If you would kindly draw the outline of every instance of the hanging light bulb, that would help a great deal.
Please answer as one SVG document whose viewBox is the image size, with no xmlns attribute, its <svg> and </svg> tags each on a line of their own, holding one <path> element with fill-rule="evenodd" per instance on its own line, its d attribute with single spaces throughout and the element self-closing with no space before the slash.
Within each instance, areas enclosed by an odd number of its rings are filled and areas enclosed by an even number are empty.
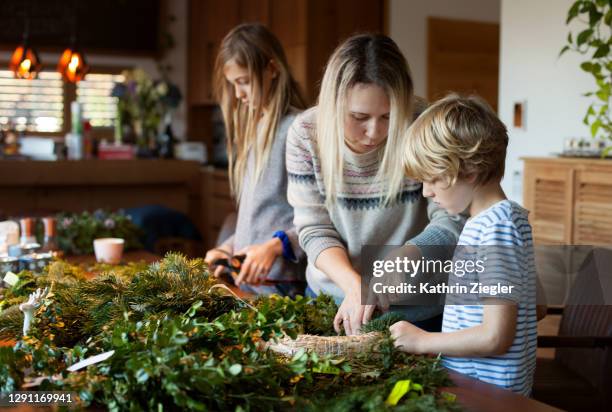
<svg viewBox="0 0 612 412">
<path fill-rule="evenodd" d="M 37 53 L 33 48 L 29 47 L 26 40 L 24 38 L 24 42 L 16 48 L 11 57 L 9 67 L 16 78 L 25 79 L 32 79 L 36 77 L 42 68 L 42 63 Z"/>
<path fill-rule="evenodd" d="M 62 54 L 57 67 L 57 71 L 62 74 L 64 79 L 69 82 L 75 83 L 83 79 L 90 69 L 86 62 L 84 54 L 74 48 L 68 47 Z"/>
</svg>

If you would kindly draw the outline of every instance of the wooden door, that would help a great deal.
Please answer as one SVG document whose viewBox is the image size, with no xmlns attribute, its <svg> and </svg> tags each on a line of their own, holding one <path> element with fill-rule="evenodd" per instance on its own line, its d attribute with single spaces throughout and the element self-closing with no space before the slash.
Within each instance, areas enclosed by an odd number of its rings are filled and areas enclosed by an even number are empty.
<svg viewBox="0 0 612 412">
<path fill-rule="evenodd" d="M 463 94 L 476 94 L 482 97 L 497 111 L 499 66 L 499 24 L 469 21 L 435 18 L 429 17 L 428 23 L 427 98 L 432 102 L 451 92 L 457 92 Z"/>
</svg>

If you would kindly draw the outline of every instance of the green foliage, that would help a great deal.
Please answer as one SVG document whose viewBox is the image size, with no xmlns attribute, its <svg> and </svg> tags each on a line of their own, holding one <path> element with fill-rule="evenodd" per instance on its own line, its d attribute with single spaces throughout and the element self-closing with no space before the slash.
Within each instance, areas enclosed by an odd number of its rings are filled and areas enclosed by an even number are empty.
<svg viewBox="0 0 612 412">
<path fill-rule="evenodd" d="M 286 314 L 295 318 L 295 322 L 298 326 L 297 332 L 301 334 L 308 334 L 324 336 L 332 336 L 337 334 L 333 328 L 333 321 L 337 311 L 337 307 L 332 297 L 327 295 L 320 295 L 313 299 L 298 296 L 294 299 L 275 295 L 268 297 L 261 297 L 256 300 L 255 305 L 259 310 L 269 310 L 278 307 L 282 307 Z"/>
<path fill-rule="evenodd" d="M 280 357 L 264 349 L 266 341 L 302 333 L 334 334 L 330 327 L 337 308 L 331 297 L 306 298 L 260 297 L 249 305 L 235 297 L 222 295 L 218 289 L 210 289 L 214 282 L 201 259 L 189 260 L 180 255 L 170 254 L 159 263 L 147 267 L 115 268 L 92 280 L 84 280 L 75 268 L 60 262 L 33 281 L 23 272 L 23 285 L 9 292 L 14 300 L 23 297 L 35 287 L 50 284 L 53 292 L 40 308 L 32 331 L 12 348 L 0 348 L 0 392 L 18 390 L 23 382 L 23 371 L 30 369 L 33 376 L 60 376 L 52 381 L 47 380 L 37 389 L 76 391 L 85 407 L 102 405 L 113 411 L 183 410 L 232 410 L 255 411 L 293 410 L 371 411 L 386 410 L 414 411 L 455 410 L 457 406 L 437 393 L 438 388 L 449 384 L 448 378 L 438 359 L 414 356 L 397 351 L 388 335 L 376 345 L 352 359 L 331 359 L 304 352 L 298 353 L 290 359 Z M 65 372 L 67 367 L 88 357 L 111 350 L 115 352 L 109 359 L 77 372 Z M 385 403 L 397 381 L 411 379 L 411 388 L 394 407 Z M 388 315 L 377 322 L 379 330 L 395 319 Z M 14 310 L 14 305 L 0 314 L 0 329 L 8 319 L 4 315 Z M 57 276 L 61 268 L 72 275 Z"/>
<path fill-rule="evenodd" d="M 581 69 L 594 77 L 597 87 L 594 91 L 585 93 L 586 97 L 596 97 L 588 108 L 583 120 L 584 124 L 589 126 L 592 137 L 601 136 L 612 140 L 612 120 L 610 110 L 612 91 L 612 56 L 611 52 L 612 42 L 612 3 L 607 0 L 576 0 L 568 12 L 566 24 L 578 19 L 585 27 L 574 37 L 571 31 L 568 35 L 566 45 L 561 49 L 560 56 L 569 50 L 591 57 L 580 65 Z"/>
<path fill-rule="evenodd" d="M 378 317 L 373 319 L 365 325 L 363 326 L 362 331 L 366 333 L 371 332 L 386 332 L 390 326 L 399 321 L 406 320 L 404 316 L 397 312 L 388 312 Z"/>
<path fill-rule="evenodd" d="M 77 213 L 61 213 L 56 216 L 58 224 L 57 235 L 58 247 L 67 254 L 72 254 L 76 255 L 93 253 L 93 240 L 97 238 L 113 237 L 122 238 L 126 241 L 124 246 L 126 250 L 138 249 L 142 247 L 139 238 L 141 231 L 131 220 L 129 216 L 121 212 L 113 213 L 98 210 L 92 213 L 87 212 Z"/>
<path fill-rule="evenodd" d="M 21 272 L 19 284 L 7 291 L 6 298 L 14 305 L 0 313 L 0 339 L 9 339 L 20 335 L 22 314 L 15 307 L 20 303 L 27 300 L 27 296 L 37 288 L 50 287 L 52 294 L 51 301 L 59 312 L 57 324 L 64 326 L 51 326 L 51 332 L 57 336 L 58 344 L 69 346 L 75 345 L 105 327 L 112 327 L 114 323 L 122 319 L 124 312 L 129 312 L 134 320 L 141 320 L 146 314 L 154 313 L 160 316 L 167 314 L 181 314 L 197 301 L 201 301 L 205 303 L 198 311 L 198 315 L 214 318 L 233 309 L 240 307 L 241 303 L 233 298 L 208 290 L 217 282 L 209 276 L 208 269 L 202 259 L 189 260 L 179 254 L 169 254 L 161 262 L 147 266 L 132 264 L 125 267 L 103 266 L 109 270 L 89 281 L 80 268 L 61 262 L 55 262 L 41 275 L 35 276 L 28 272 Z M 64 270 L 66 275 L 59 275 Z"/>
</svg>

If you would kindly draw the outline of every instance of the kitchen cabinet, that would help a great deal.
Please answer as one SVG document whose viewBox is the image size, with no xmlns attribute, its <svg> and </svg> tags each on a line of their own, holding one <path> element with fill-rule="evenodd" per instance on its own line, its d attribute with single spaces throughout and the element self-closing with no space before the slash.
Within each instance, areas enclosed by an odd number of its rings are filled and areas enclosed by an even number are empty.
<svg viewBox="0 0 612 412">
<path fill-rule="evenodd" d="M 524 158 L 525 165 L 524 178 L 524 203 L 526 208 L 530 210 L 530 222 L 533 228 L 535 242 L 545 244 L 604 245 L 612 245 L 612 161 L 604 159 L 564 158 Z"/>
</svg>

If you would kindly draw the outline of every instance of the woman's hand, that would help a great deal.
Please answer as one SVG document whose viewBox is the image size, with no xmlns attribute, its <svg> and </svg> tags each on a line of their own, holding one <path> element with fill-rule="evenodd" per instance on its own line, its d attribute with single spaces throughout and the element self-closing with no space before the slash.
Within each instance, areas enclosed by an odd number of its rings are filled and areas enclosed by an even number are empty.
<svg viewBox="0 0 612 412">
<path fill-rule="evenodd" d="M 205 261 L 211 268 L 216 260 L 224 258 L 228 258 L 232 256 L 232 247 L 228 245 L 223 245 L 216 248 L 214 248 L 208 251 L 205 256 Z M 224 266 L 217 266 L 214 270 L 213 275 L 218 278 L 224 269 Z"/>
<path fill-rule="evenodd" d="M 361 326 L 369 321 L 375 308 L 375 305 L 362 305 L 359 285 L 345 295 L 344 299 L 338 310 L 334 320 L 334 328 L 338 334 L 341 332 L 341 325 L 344 328 L 346 335 L 355 335 L 361 333 Z"/>
<path fill-rule="evenodd" d="M 236 255 L 246 255 L 245 259 L 241 266 L 241 270 L 236 280 L 236 285 L 240 286 L 243 282 L 249 284 L 256 284 L 261 282 L 265 279 L 277 257 L 282 255 L 282 241 L 276 237 L 264 243 L 252 245 L 246 247 L 237 252 Z"/>
<path fill-rule="evenodd" d="M 420 347 L 420 343 L 423 337 L 423 336 L 428 333 L 406 321 L 400 321 L 393 324 L 389 329 L 394 342 L 395 347 L 405 352 L 418 354 L 422 352 Z"/>
</svg>

